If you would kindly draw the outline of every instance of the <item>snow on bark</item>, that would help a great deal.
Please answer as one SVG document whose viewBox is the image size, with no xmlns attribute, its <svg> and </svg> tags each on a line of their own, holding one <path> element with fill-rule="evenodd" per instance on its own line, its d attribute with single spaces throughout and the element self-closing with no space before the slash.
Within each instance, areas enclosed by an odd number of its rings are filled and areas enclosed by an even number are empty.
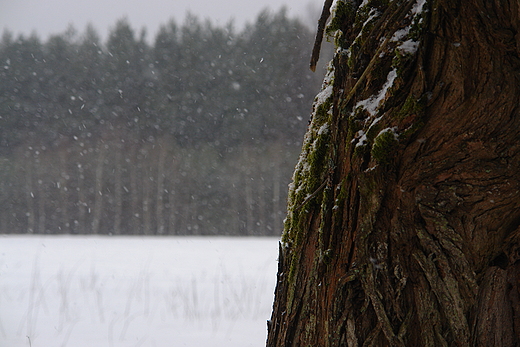
<svg viewBox="0 0 520 347">
<path fill-rule="evenodd" d="M 315 99 L 314 106 L 315 109 L 324 103 L 331 97 L 332 93 L 333 83 L 332 83 L 334 79 L 334 69 L 329 66 L 329 68 L 322 85 L 322 89 L 317 95 Z"/>
<path fill-rule="evenodd" d="M 361 108 L 367 110 L 371 116 L 375 116 L 379 107 L 381 103 L 385 98 L 389 89 L 392 87 L 397 76 L 397 72 L 395 68 L 387 74 L 387 79 L 382 88 L 377 94 L 372 96 L 367 99 L 358 102 L 354 108 L 354 109 Z"/>
</svg>

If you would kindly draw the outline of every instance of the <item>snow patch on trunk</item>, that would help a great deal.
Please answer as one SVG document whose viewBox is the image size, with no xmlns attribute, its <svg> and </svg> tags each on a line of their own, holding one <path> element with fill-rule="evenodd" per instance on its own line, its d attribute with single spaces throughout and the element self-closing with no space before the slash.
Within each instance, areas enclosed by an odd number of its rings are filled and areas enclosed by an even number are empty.
<svg viewBox="0 0 520 347">
<path fill-rule="evenodd" d="M 423 11 L 424 5 L 426 4 L 426 0 L 418 0 L 416 4 L 413 6 L 412 10 L 412 14 L 415 15 L 421 14 Z"/>
<path fill-rule="evenodd" d="M 355 105 L 355 109 L 360 107 L 368 111 L 371 116 L 375 116 L 377 112 L 378 106 L 379 108 L 381 102 L 384 100 L 389 89 L 392 87 L 396 77 L 397 77 L 397 73 L 396 69 L 392 69 L 389 73 L 386 81 L 381 90 L 375 95 L 367 99 L 360 101 Z"/>
</svg>

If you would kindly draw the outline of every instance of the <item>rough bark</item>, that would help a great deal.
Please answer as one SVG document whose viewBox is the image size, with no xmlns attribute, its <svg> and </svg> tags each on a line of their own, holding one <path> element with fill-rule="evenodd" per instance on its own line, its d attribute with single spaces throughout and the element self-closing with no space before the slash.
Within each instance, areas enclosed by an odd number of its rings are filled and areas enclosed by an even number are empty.
<svg viewBox="0 0 520 347">
<path fill-rule="evenodd" d="M 374 1 L 337 1 L 328 30 L 338 47 L 320 94 L 316 98 L 313 114 L 289 192 L 288 213 L 280 247 L 278 278 L 272 317 L 268 324 L 268 346 L 514 346 L 520 345 L 520 242 L 520 147 L 518 140 L 520 133 L 520 63 L 519 2 L 512 0 L 432 0 Z"/>
</svg>

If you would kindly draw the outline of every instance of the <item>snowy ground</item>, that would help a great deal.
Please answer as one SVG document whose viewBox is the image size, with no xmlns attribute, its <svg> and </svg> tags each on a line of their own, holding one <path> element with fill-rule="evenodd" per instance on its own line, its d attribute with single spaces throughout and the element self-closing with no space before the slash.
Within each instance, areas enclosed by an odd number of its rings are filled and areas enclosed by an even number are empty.
<svg viewBox="0 0 520 347">
<path fill-rule="evenodd" d="M 48 236 L 0 236 L 0 347 L 83 347 L 150 346 L 165 347 L 188 346 L 234 347 L 265 346 L 266 322 L 270 315 L 276 278 L 277 238 L 118 237 Z"/>
</svg>

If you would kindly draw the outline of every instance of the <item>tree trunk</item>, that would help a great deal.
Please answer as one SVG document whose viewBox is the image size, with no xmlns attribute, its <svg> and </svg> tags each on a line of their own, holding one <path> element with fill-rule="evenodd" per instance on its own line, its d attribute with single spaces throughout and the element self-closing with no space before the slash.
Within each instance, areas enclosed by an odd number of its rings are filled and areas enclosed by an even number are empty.
<svg viewBox="0 0 520 347">
<path fill-rule="evenodd" d="M 152 214 L 151 199 L 152 181 L 152 177 L 151 167 L 145 164 L 142 169 L 143 174 L 142 175 L 143 198 L 142 202 L 143 224 L 143 235 L 152 235 Z"/>
<path fill-rule="evenodd" d="M 114 215 L 114 226 L 113 231 L 115 235 L 121 234 L 121 226 L 123 218 L 123 189 L 122 172 L 123 170 L 121 161 L 122 159 L 122 154 L 123 150 L 122 146 L 115 146 L 115 161 L 114 184 L 115 212 Z"/>
<path fill-rule="evenodd" d="M 94 205 L 93 213 L 92 218 L 92 234 L 98 234 L 100 231 L 100 226 L 103 210 L 103 179 L 104 163 L 107 149 L 106 149 L 104 144 L 99 145 L 99 151 L 97 159 L 95 175 Z"/>
<path fill-rule="evenodd" d="M 169 207 L 168 216 L 168 234 L 173 235 L 178 234 L 177 216 L 178 216 L 177 193 L 177 188 L 175 180 L 175 176 L 179 170 L 176 169 L 177 165 L 176 158 L 173 158 L 168 166 L 168 195 L 168 209 Z"/>
<path fill-rule="evenodd" d="M 138 185 L 139 173 L 141 168 L 140 159 L 138 155 L 139 150 L 135 144 L 132 148 L 131 153 L 132 166 L 130 170 L 130 189 L 131 209 L 132 213 L 131 220 L 131 226 L 129 232 L 132 234 L 140 234 L 142 229 L 141 216 L 142 215 L 139 203 L 140 199 L 140 193 Z"/>
<path fill-rule="evenodd" d="M 46 205 L 48 194 L 48 189 L 47 185 L 44 181 L 44 176 L 45 178 L 43 166 L 40 159 L 37 163 L 36 169 L 36 176 L 38 177 L 37 186 L 38 214 L 38 234 L 46 234 Z"/>
<path fill-rule="evenodd" d="M 281 218 L 282 220 L 281 210 L 282 212 L 281 193 L 281 171 L 282 161 L 281 154 L 282 148 L 280 144 L 277 144 L 273 160 L 274 165 L 272 167 L 273 176 L 272 181 L 273 185 L 272 190 L 272 220 L 273 230 L 277 230 L 282 225 Z"/>
<path fill-rule="evenodd" d="M 27 151 L 24 170 L 25 172 L 25 192 L 27 208 L 26 212 L 27 222 L 27 227 L 26 232 L 29 234 L 33 234 L 35 231 L 35 207 L 33 188 L 34 167 L 33 163 L 33 159 L 31 153 Z"/>
<path fill-rule="evenodd" d="M 77 171 L 78 199 L 77 203 L 78 209 L 78 221 L 75 225 L 77 233 L 81 234 L 85 234 L 87 230 L 86 231 L 87 217 L 87 211 L 88 207 L 87 202 L 87 194 L 85 186 L 85 169 L 83 165 L 78 161 L 77 166 L 78 170 Z"/>
<path fill-rule="evenodd" d="M 256 230 L 256 225 L 255 225 L 253 212 L 255 207 L 255 203 L 253 195 L 253 186 L 254 182 L 252 180 L 251 174 L 246 170 L 244 177 L 244 183 L 245 187 L 244 191 L 245 195 L 245 202 L 246 222 L 246 226 L 245 235 L 254 235 Z"/>
<path fill-rule="evenodd" d="M 289 192 L 288 213 L 280 247 L 278 278 L 272 317 L 269 323 L 267 346 L 518 346 L 520 342 L 520 227 L 520 146 L 518 142 L 520 130 L 520 63 L 519 2 L 511 0 L 446 0 L 364 1 L 360 8 L 359 1 L 338 0 L 328 30 L 338 47 L 314 106 L 314 110 Z"/>
<path fill-rule="evenodd" d="M 59 156 L 59 174 L 58 185 L 60 199 L 61 219 L 61 233 L 70 233 L 70 219 L 68 205 L 68 182 L 67 182 L 69 178 L 68 174 L 67 165 L 68 161 L 66 149 L 61 149 L 58 154 Z"/>
<path fill-rule="evenodd" d="M 156 203 L 156 223 L 157 227 L 156 234 L 160 235 L 165 234 L 166 230 L 166 224 L 164 216 L 164 202 L 165 186 L 164 182 L 166 174 L 165 171 L 165 164 L 167 153 L 167 146 L 168 142 L 163 140 L 159 142 L 158 150 L 159 152 L 159 156 L 157 164 L 157 180 Z"/>
</svg>

